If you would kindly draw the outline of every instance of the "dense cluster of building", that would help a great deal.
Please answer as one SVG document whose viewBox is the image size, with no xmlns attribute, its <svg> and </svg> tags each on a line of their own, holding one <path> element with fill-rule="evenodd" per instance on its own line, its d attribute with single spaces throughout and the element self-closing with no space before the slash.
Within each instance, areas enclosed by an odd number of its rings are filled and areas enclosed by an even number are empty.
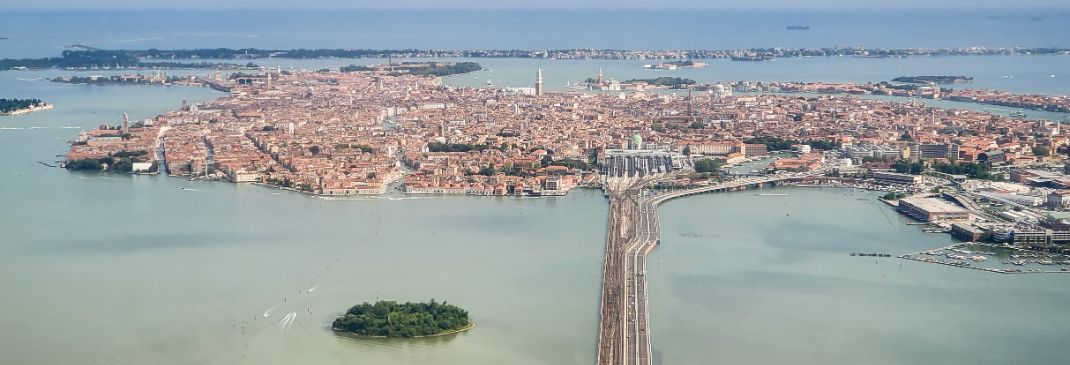
<svg viewBox="0 0 1070 365">
<path fill-rule="evenodd" d="M 818 82 L 751 82 L 741 81 L 728 84 L 735 90 L 741 92 L 817 93 L 822 94 L 887 95 L 892 96 L 954 101 L 1059 112 L 1070 112 L 1070 97 L 1064 95 L 1016 94 L 1006 91 L 983 89 L 948 89 L 933 83 L 921 85 L 885 83 L 840 83 Z"/>
<path fill-rule="evenodd" d="M 598 180 L 592 164 L 604 163 L 607 150 L 624 149 L 664 150 L 693 156 L 707 155 L 733 162 L 768 153 L 769 144 L 749 141 L 759 136 L 802 142 L 791 146 L 798 156 L 775 161 L 775 169 L 805 171 L 823 164 L 825 154 L 811 150 L 809 144 L 835 144 L 863 163 L 888 164 L 891 160 L 984 161 L 1000 164 L 1023 164 L 1035 162 L 1068 142 L 1060 126 L 1045 122 L 1025 122 L 1003 116 L 844 96 L 734 95 L 723 85 L 692 95 L 632 92 L 611 95 L 579 92 L 544 93 L 536 82 L 536 92 L 489 88 L 456 88 L 441 85 L 438 78 L 372 69 L 358 72 L 292 71 L 269 69 L 255 73 L 201 81 L 230 92 L 226 97 L 180 108 L 118 131 L 109 127 L 85 132 L 72 146 L 68 159 L 100 158 L 131 151 L 143 151 L 147 163 L 154 163 L 169 174 L 244 182 L 256 182 L 327 195 L 376 194 L 385 192 L 389 183 L 401 180 L 403 190 L 412 193 L 457 193 L 481 195 L 562 194 L 570 188 Z"/>
</svg>

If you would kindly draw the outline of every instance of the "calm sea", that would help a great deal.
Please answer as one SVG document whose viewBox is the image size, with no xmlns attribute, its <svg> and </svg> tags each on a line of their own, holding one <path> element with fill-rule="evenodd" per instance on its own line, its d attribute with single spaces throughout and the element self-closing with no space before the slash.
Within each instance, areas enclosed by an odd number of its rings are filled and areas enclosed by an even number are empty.
<svg viewBox="0 0 1070 365">
<path fill-rule="evenodd" d="M 244 47 L 277 48 L 420 48 L 453 49 L 489 48 L 508 49 L 612 48 L 631 49 L 710 49 L 768 47 L 810 47 L 855 46 L 900 48 L 921 47 L 1016 46 L 1070 46 L 1065 35 L 1070 33 L 1070 11 L 1064 9 L 1000 10 L 859 11 L 685 11 L 668 9 L 661 11 L 265 11 L 261 10 L 6 12 L 0 26 L 0 35 L 10 39 L 0 41 L 0 57 L 52 56 L 69 44 L 83 44 L 95 47 L 136 49 L 157 48 Z M 810 31 L 785 31 L 787 25 L 810 25 Z"/>
</svg>

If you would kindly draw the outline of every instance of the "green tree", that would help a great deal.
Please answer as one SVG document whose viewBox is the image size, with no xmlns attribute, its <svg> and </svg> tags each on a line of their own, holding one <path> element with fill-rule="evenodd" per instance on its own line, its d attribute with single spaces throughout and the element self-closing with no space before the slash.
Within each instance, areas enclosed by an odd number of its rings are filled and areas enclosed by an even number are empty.
<svg viewBox="0 0 1070 365">
<path fill-rule="evenodd" d="M 1038 145 L 1032 148 L 1032 151 L 1035 156 L 1039 156 L 1044 157 L 1048 156 L 1050 153 L 1049 147 Z"/>
<path fill-rule="evenodd" d="M 721 159 L 703 159 L 695 162 L 694 165 L 695 171 L 701 173 L 711 173 L 720 171 L 720 168 L 724 165 L 725 161 Z"/>
<path fill-rule="evenodd" d="M 433 299 L 426 303 L 399 303 L 392 301 L 379 301 L 373 304 L 365 303 L 354 306 L 333 322 L 332 327 L 335 331 L 354 333 L 363 336 L 406 337 L 429 336 L 462 329 L 472 325 L 467 311 L 444 302 L 438 303 Z"/>
<path fill-rule="evenodd" d="M 571 169 L 588 170 L 590 165 L 584 161 L 572 159 L 562 159 L 564 160 L 553 161 L 550 165 L 559 166 L 563 166 L 567 167 Z"/>
<path fill-rule="evenodd" d="M 108 167 L 108 170 L 114 172 L 133 172 L 132 165 L 132 161 L 126 157 L 122 157 L 114 162 L 113 164 Z"/>
<path fill-rule="evenodd" d="M 76 160 L 68 161 L 65 165 L 66 168 L 73 171 L 101 171 L 102 167 L 101 163 L 95 159 L 80 159 Z"/>
<path fill-rule="evenodd" d="M 548 154 L 543 156 L 540 162 L 541 162 L 541 166 L 544 167 L 549 166 L 553 161 L 552 156 Z"/>
</svg>

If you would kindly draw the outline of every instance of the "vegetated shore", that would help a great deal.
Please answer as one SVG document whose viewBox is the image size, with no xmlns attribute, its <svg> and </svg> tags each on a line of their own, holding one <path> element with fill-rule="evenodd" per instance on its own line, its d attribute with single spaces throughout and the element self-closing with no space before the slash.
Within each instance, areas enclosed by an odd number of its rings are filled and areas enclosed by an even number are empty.
<svg viewBox="0 0 1070 365">
<path fill-rule="evenodd" d="M 375 336 L 361 335 L 348 331 L 339 330 L 332 328 L 332 331 L 337 334 L 347 337 L 358 339 L 391 339 L 398 338 L 407 339 L 430 338 L 448 336 L 468 331 L 475 327 L 475 322 L 469 322 L 469 324 L 465 327 L 444 332 L 430 335 L 406 337 Z"/>
</svg>

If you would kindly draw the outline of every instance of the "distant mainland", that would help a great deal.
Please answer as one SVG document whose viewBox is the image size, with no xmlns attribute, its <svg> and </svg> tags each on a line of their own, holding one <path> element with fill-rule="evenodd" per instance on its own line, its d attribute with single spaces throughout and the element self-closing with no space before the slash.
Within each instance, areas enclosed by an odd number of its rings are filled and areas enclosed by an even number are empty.
<svg viewBox="0 0 1070 365">
<path fill-rule="evenodd" d="M 580 49 L 545 49 L 533 50 L 511 49 L 450 50 L 438 49 L 305 49 L 210 48 L 171 50 L 150 49 L 144 50 L 107 50 L 79 44 L 67 46 L 60 57 L 10 59 L 0 59 L 0 71 L 55 68 L 88 69 L 142 68 L 147 69 L 220 69 L 257 68 L 255 64 L 192 62 L 202 60 L 243 60 L 275 58 L 284 59 L 369 58 L 533 58 L 544 59 L 730 59 L 738 61 L 760 61 L 790 57 L 851 56 L 869 58 L 945 55 L 1024 55 L 1070 54 L 1070 48 L 1056 47 L 978 47 L 956 48 L 905 48 L 901 49 L 850 47 L 718 49 L 660 50 Z M 810 26 L 788 26 L 794 30 L 807 30 Z"/>
</svg>

